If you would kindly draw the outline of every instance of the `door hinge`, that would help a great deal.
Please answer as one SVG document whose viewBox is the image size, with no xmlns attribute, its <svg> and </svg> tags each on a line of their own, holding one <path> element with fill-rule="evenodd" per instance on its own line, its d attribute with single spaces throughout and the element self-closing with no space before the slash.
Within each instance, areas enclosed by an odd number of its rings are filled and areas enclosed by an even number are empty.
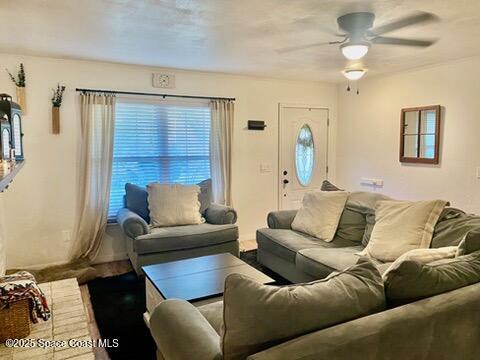
<svg viewBox="0 0 480 360">
<path fill-rule="evenodd" d="M 329 171 L 329 167 L 327 165 L 326 167 L 326 173 L 330 172 Z"/>
<path fill-rule="evenodd" d="M 330 124 L 330 120 L 331 119 L 327 118 L 327 126 L 331 125 Z"/>
</svg>

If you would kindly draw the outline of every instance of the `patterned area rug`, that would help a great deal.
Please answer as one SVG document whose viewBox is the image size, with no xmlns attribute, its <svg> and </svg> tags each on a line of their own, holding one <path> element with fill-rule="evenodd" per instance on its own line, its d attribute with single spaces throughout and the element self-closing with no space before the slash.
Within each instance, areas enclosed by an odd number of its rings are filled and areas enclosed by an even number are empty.
<svg viewBox="0 0 480 360">
<path fill-rule="evenodd" d="M 156 346 L 143 320 L 143 314 L 146 308 L 145 299 L 145 280 L 138 278 L 133 271 L 123 275 L 105 278 L 99 278 L 89 282 L 88 286 L 92 304 L 99 330 L 103 339 L 119 339 L 119 348 L 107 348 L 111 360 L 124 359 L 156 359 Z M 290 284 L 287 280 L 259 264 L 256 260 L 256 250 L 242 252 L 240 258 L 253 267 L 273 278 L 279 285 Z"/>
</svg>

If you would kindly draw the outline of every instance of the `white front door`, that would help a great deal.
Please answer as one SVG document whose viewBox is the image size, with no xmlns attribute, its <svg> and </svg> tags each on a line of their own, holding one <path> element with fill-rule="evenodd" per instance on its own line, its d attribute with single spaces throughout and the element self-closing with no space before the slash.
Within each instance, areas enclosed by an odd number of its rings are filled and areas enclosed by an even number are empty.
<svg viewBox="0 0 480 360">
<path fill-rule="evenodd" d="M 297 107 L 280 105 L 279 124 L 280 137 L 279 142 L 279 208 L 283 210 L 290 209 L 298 209 L 306 192 L 320 190 L 322 182 L 327 178 L 328 166 L 327 162 L 328 154 L 328 109 L 317 107 Z"/>
</svg>

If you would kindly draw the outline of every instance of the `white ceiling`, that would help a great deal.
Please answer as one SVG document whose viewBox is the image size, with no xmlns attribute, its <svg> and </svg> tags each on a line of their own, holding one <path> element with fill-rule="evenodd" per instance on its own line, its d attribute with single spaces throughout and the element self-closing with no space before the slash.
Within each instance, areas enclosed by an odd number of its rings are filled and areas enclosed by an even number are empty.
<svg viewBox="0 0 480 360">
<path fill-rule="evenodd" d="M 1 52 L 108 61 L 124 63 L 297 79 L 335 81 L 342 79 L 341 70 L 350 65 L 341 55 L 337 44 L 280 54 L 276 50 L 290 46 L 336 40 L 329 32 L 337 31 L 336 18 L 340 15 L 354 11 L 374 11 L 377 17 L 375 25 L 380 25 L 416 11 L 430 12 L 439 16 L 442 21 L 389 33 L 388 36 L 419 38 L 440 38 L 436 44 L 426 49 L 374 44 L 364 61 L 370 75 L 383 74 L 480 54 L 480 0 L 474 0 L 290 0 L 68 0 L 0 0 L 0 7 L 2 35 L 0 41 Z"/>
</svg>

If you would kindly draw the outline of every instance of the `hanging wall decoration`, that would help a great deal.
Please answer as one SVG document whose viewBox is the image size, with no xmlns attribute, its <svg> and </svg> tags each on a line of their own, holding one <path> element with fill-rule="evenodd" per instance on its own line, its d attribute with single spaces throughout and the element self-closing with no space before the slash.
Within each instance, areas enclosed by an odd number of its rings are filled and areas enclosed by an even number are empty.
<svg viewBox="0 0 480 360">
<path fill-rule="evenodd" d="M 27 111 L 26 100 L 25 88 L 26 84 L 26 79 L 24 67 L 23 63 L 21 63 L 20 66 L 17 76 L 14 76 L 10 71 L 6 70 L 10 77 L 12 81 L 16 86 L 16 90 L 17 102 L 19 105 L 21 109 L 23 114 L 25 115 Z"/>
<path fill-rule="evenodd" d="M 55 134 L 59 134 L 60 132 L 60 109 L 62 102 L 63 98 L 63 94 L 65 90 L 66 86 L 61 86 L 58 84 L 56 89 L 53 89 L 53 95 L 51 100 L 52 102 L 52 133 Z"/>
</svg>

